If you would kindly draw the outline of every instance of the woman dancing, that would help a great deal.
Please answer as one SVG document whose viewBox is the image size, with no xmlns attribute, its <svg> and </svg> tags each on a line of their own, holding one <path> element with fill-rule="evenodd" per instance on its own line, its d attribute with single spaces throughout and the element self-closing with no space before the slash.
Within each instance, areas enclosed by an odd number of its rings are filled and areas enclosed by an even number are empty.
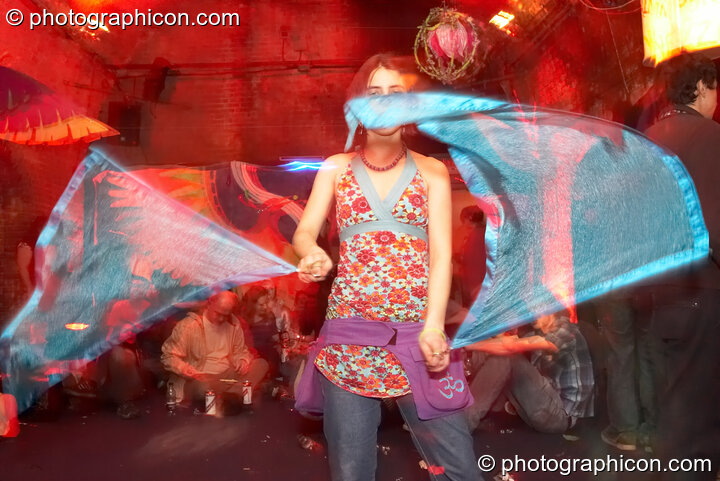
<svg viewBox="0 0 720 481">
<path fill-rule="evenodd" d="M 377 461 L 376 442 L 383 398 L 394 398 L 411 433 L 414 444 L 427 463 L 432 479 L 480 480 L 472 447 L 472 440 L 461 410 L 471 402 L 462 373 L 462 368 L 454 352 L 450 352 L 444 329 L 445 310 L 451 284 L 451 199 L 449 175 L 443 163 L 407 149 L 403 140 L 403 126 L 368 131 L 361 127 L 356 136 L 357 152 L 329 156 L 317 174 L 313 189 L 292 242 L 301 260 L 297 270 L 302 281 L 315 282 L 325 279 L 334 264 L 316 239 L 334 201 L 341 244 L 337 275 L 330 294 L 326 321 L 298 389 L 298 409 L 323 411 L 331 474 L 333 481 L 374 480 Z M 349 98 L 367 95 L 386 95 L 411 91 L 419 79 L 412 59 L 379 54 L 368 59 L 357 73 L 349 89 Z"/>
</svg>

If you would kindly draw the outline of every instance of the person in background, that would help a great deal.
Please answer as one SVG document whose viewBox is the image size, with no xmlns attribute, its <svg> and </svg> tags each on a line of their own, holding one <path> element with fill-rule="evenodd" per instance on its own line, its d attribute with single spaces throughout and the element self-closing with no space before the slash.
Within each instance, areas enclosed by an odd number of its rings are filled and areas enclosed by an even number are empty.
<svg viewBox="0 0 720 481">
<path fill-rule="evenodd" d="M 479 207 L 475 206 L 468 206 L 463 209 L 460 216 L 463 224 L 469 227 L 468 235 L 463 245 L 461 257 L 462 269 L 462 305 L 468 308 L 472 306 L 480 290 L 485 276 L 486 268 L 485 233 L 485 216 Z"/>
<path fill-rule="evenodd" d="M 16 247 L 16 262 L 18 273 L 22 286 L 22 300 L 27 301 L 33 293 L 36 281 L 35 277 L 34 254 L 34 247 L 43 228 L 47 221 L 47 216 L 36 216 L 28 230 Z"/>
<path fill-rule="evenodd" d="M 111 401 L 117 405 L 117 414 L 124 419 L 131 419 L 140 416 L 140 410 L 136 403 L 145 392 L 144 383 L 144 375 L 141 369 L 142 355 L 136 342 L 136 337 L 134 333 L 143 313 L 151 306 L 151 292 L 149 280 L 139 277 L 134 277 L 129 298 L 116 301 L 112 306 L 105 319 L 108 330 L 107 339 L 122 340 L 119 344 L 113 346 L 109 352 L 99 358 L 99 370 L 102 377 L 101 390 Z"/>
<path fill-rule="evenodd" d="M 136 342 L 136 334 L 143 314 L 152 304 L 153 292 L 149 280 L 138 276 L 134 276 L 128 298 L 114 300 L 102 320 L 105 330 L 105 340 L 112 345 L 109 350 L 91 362 L 82 363 L 81 367 L 71 370 L 70 375 L 63 380 L 63 387 L 66 394 L 71 397 L 71 407 L 77 406 L 81 398 L 98 398 L 108 402 L 116 408 L 116 414 L 123 419 L 134 419 L 140 417 L 141 411 L 137 404 L 145 393 L 145 372 L 143 368 L 143 356 Z"/>
<path fill-rule="evenodd" d="M 218 293 L 210 298 L 202 314 L 191 313 L 176 325 L 171 335 L 164 343 L 162 349 L 163 354 L 161 359 L 166 369 L 173 374 L 168 381 L 174 383 L 179 402 L 185 397 L 195 400 L 203 398 L 208 389 L 214 390 L 220 402 L 218 408 L 222 411 L 222 402 L 233 397 L 237 398 L 242 397 L 243 381 L 250 381 L 255 394 L 259 384 L 268 372 L 268 363 L 263 359 L 254 358 L 247 346 L 240 321 L 232 314 L 238 302 L 236 295 L 228 291 Z"/>
<path fill-rule="evenodd" d="M 247 344 L 254 355 L 266 360 L 269 367 L 269 372 L 271 379 L 278 376 L 280 366 L 279 335 L 281 326 L 273 311 L 274 306 L 274 291 L 262 285 L 254 285 L 244 294 L 240 308 L 240 320 L 245 323 L 249 337 Z M 282 308 L 279 312 L 282 318 Z"/>
<path fill-rule="evenodd" d="M 651 331 L 656 338 L 657 356 L 662 362 L 658 374 L 658 422 L 654 444 L 655 452 L 663 459 L 710 459 L 714 468 L 710 471 L 687 473 L 662 472 L 664 480 L 713 480 L 720 467 L 720 351 L 718 344 L 720 333 L 720 124 L 712 120 L 717 107 L 718 74 L 715 64 L 704 55 L 684 53 L 665 62 L 666 94 L 672 104 L 645 133 L 649 138 L 677 155 L 693 179 L 709 234 L 710 254 L 707 259 L 659 278 L 652 279 L 652 284 L 643 287 L 651 292 L 653 305 Z"/>
<path fill-rule="evenodd" d="M 605 443 L 618 449 L 627 451 L 636 450 L 639 444 L 647 451 L 651 451 L 651 439 L 654 435 L 657 414 L 656 409 L 654 372 L 656 368 L 652 352 L 653 339 L 649 331 L 649 317 L 639 301 L 643 294 L 632 289 L 624 289 L 608 294 L 593 302 L 608 348 L 606 363 L 607 377 L 607 402 L 608 426 L 601 432 L 600 437 Z"/>
<path fill-rule="evenodd" d="M 471 429 L 476 427 L 502 395 L 506 396 L 510 405 L 505 408 L 510 412 L 516 412 L 526 423 L 537 431 L 551 433 L 565 433 L 575 426 L 577 419 L 591 417 L 594 413 L 594 380 L 591 360 L 587 345 L 577 326 L 570 322 L 568 313 L 564 312 L 538 318 L 532 325 L 533 329 L 522 337 L 502 334 L 494 338 L 469 345 L 465 349 L 471 353 L 471 369 L 476 372 L 470 387 L 476 402 L 467 409 L 466 413 Z"/>
</svg>

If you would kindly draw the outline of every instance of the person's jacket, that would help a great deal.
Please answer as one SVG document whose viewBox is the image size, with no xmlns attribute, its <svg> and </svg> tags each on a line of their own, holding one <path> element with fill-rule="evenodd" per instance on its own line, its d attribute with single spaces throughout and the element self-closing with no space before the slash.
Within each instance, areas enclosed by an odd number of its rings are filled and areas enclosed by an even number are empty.
<svg viewBox="0 0 720 481">
<path fill-rule="evenodd" d="M 654 142 L 664 147 L 677 155 L 687 169 L 693 180 L 700 201 L 704 219 L 709 233 L 711 256 L 707 261 L 695 263 L 649 280 L 646 284 L 680 286 L 689 288 L 720 289 L 720 124 L 704 117 L 698 112 L 687 106 L 675 105 L 664 114 L 656 123 L 646 130 L 645 134 Z"/>
</svg>

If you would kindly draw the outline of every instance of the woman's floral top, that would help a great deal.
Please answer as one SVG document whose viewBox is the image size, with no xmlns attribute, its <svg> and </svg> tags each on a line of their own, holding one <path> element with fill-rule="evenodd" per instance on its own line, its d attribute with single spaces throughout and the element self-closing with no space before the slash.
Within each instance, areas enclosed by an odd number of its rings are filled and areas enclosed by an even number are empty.
<svg viewBox="0 0 720 481">
<path fill-rule="evenodd" d="M 427 242 L 412 235 L 389 231 L 374 231 L 354 235 L 341 243 L 338 272 L 331 291 L 327 313 L 327 319 L 355 317 L 388 322 L 421 322 L 426 306 L 428 271 L 428 249 Z M 400 363 L 395 356 L 383 348 L 348 345 L 331 345 L 324 348 L 316 358 L 315 364 L 328 379 L 340 387 L 359 395 L 375 397 L 394 397 L 410 392 L 409 381 Z M 352 225 L 377 220 L 349 164 L 338 181 L 336 188 L 336 211 L 339 230 Z M 402 223 L 413 224 L 427 231 L 428 215 L 426 187 L 420 172 L 416 171 L 411 181 L 392 210 L 393 217 Z"/>
</svg>

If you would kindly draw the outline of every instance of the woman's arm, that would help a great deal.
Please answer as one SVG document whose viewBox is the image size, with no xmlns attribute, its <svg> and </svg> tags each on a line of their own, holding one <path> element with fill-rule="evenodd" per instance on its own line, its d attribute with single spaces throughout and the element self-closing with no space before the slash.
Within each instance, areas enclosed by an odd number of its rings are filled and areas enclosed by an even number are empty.
<svg viewBox="0 0 720 481">
<path fill-rule="evenodd" d="M 541 350 L 556 353 L 559 349 L 551 342 L 542 337 L 537 335 L 521 338 L 515 335 L 509 336 L 501 335 L 466 346 L 465 349 L 479 351 L 495 355 L 511 355 L 526 352 Z"/>
<path fill-rule="evenodd" d="M 418 165 L 427 184 L 428 194 L 429 275 L 425 326 L 420 338 L 420 347 L 424 354 L 429 371 L 440 371 L 445 369 L 449 363 L 449 355 L 438 356 L 433 353 L 444 352 L 448 349 L 447 339 L 439 333 L 444 331 L 445 313 L 450 292 L 452 272 L 452 245 L 451 196 L 450 181 L 447 169 L 440 161 L 427 157 L 417 156 L 421 158 Z"/>
<path fill-rule="evenodd" d="M 326 221 L 334 199 L 335 180 L 339 167 L 347 164 L 348 158 L 344 153 L 329 157 L 325 161 L 316 176 L 311 193 L 293 238 L 293 247 L 296 253 L 301 259 L 298 265 L 299 278 L 305 282 L 317 282 L 325 279 L 333 264 L 329 256 L 317 243 L 317 238 L 323 225 Z"/>
</svg>

